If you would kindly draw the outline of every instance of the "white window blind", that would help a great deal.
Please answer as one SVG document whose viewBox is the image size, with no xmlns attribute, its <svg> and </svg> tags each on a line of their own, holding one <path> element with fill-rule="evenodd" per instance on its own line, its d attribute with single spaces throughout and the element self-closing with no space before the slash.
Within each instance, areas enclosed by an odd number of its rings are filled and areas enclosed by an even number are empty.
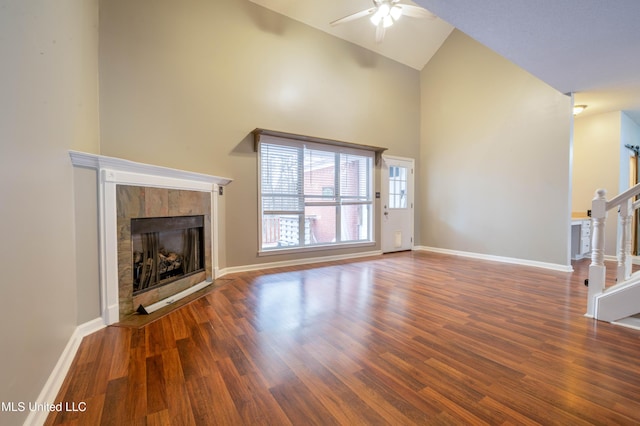
<svg viewBox="0 0 640 426">
<path fill-rule="evenodd" d="M 304 201 L 302 195 L 303 184 L 302 177 L 302 168 L 300 162 L 302 151 L 299 147 L 271 144 L 262 144 L 260 153 L 261 157 L 261 180 L 263 212 L 268 214 L 289 213 L 302 213 L 304 209 Z"/>
<path fill-rule="evenodd" d="M 259 163 L 260 214 L 261 218 L 260 251 L 350 244 L 372 241 L 373 189 L 373 165 L 374 153 L 369 151 L 273 137 L 263 137 L 258 145 Z"/>
</svg>

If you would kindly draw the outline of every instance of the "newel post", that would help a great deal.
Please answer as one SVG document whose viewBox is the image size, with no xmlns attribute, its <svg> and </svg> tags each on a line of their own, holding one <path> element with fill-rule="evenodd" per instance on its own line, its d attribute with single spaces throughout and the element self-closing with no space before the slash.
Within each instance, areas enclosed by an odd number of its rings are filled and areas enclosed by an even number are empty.
<svg viewBox="0 0 640 426">
<path fill-rule="evenodd" d="M 618 261 L 617 270 L 617 282 L 620 283 L 624 281 L 630 277 L 632 268 L 631 245 L 631 229 L 632 217 L 631 198 L 620 205 L 619 216 L 619 222 L 620 226 L 619 233 L 619 243 L 617 257 Z"/>
<path fill-rule="evenodd" d="M 603 292 L 605 285 L 606 268 L 604 264 L 605 226 L 605 221 L 607 213 L 606 204 L 606 190 L 602 189 L 598 189 L 592 202 L 592 221 L 593 223 L 591 263 L 589 269 L 589 279 L 588 294 L 587 311 L 586 316 L 595 317 L 595 297 L 599 295 Z"/>
</svg>

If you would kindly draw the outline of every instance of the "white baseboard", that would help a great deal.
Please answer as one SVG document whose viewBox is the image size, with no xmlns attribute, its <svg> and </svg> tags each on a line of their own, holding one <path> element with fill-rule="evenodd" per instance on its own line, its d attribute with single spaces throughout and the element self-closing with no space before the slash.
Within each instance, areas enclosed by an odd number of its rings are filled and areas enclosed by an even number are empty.
<svg viewBox="0 0 640 426">
<path fill-rule="evenodd" d="M 565 265 L 515 258 L 498 256 L 492 255 L 439 248 L 423 246 L 415 246 L 413 250 L 427 251 L 437 253 L 460 256 L 477 259 L 513 264 L 524 266 L 528 266 L 541 268 L 564 272 L 573 272 L 573 269 L 571 265 Z"/>
<path fill-rule="evenodd" d="M 640 330 L 640 318 L 633 317 L 629 317 L 616 321 L 612 322 L 612 325 L 613 324 L 629 328 L 636 330 Z"/>
<path fill-rule="evenodd" d="M 617 262 L 618 260 L 617 256 L 613 255 L 605 255 L 604 258 L 605 261 Z M 638 256 L 632 255 L 631 257 L 633 266 L 634 265 L 640 265 L 640 256 Z"/>
<path fill-rule="evenodd" d="M 110 325 L 115 323 L 119 321 L 119 314 L 120 316 L 119 307 L 119 303 L 115 303 L 117 304 L 113 304 L 106 307 L 104 312 L 103 319 L 105 324 Z"/>
<path fill-rule="evenodd" d="M 617 256 L 613 255 L 604 255 L 604 261 L 615 262 L 617 262 L 618 261 Z"/>
<path fill-rule="evenodd" d="M 319 257 L 299 259 L 284 261 L 273 262 L 258 264 L 224 268 L 220 270 L 220 276 L 221 276 L 231 273 L 244 272 L 281 267 L 285 267 L 303 265 L 341 260 L 355 259 L 355 258 L 375 256 L 381 255 L 382 251 L 377 250 L 367 252 Z"/>
<path fill-rule="evenodd" d="M 302 265 L 340 260 L 355 259 L 355 258 L 381 255 L 382 251 L 377 250 L 368 252 L 351 254 L 291 260 L 224 268 L 219 270 L 219 277 L 232 273 L 244 272 L 281 267 L 297 266 Z M 536 267 L 564 272 L 573 272 L 571 265 L 563 265 L 516 258 L 505 257 L 469 252 L 446 249 L 424 246 L 414 246 L 412 250 L 419 251 L 428 251 L 437 253 L 467 257 L 482 260 L 486 260 L 519 265 Z"/>
<path fill-rule="evenodd" d="M 97 318 L 93 320 L 80 325 L 76 327 L 53 370 L 45 384 L 36 401 L 37 403 L 54 404 L 56 398 L 64 381 L 82 340 L 86 336 L 105 327 L 105 324 L 102 318 Z M 39 410 L 35 411 L 30 411 L 23 425 L 30 426 L 42 425 L 50 413 L 46 410 Z"/>
</svg>

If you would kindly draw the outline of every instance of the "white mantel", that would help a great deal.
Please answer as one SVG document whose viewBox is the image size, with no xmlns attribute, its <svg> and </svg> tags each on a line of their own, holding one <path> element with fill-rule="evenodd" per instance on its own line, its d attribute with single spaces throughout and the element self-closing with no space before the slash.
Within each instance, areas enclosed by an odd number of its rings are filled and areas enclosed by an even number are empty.
<svg viewBox="0 0 640 426">
<path fill-rule="evenodd" d="M 124 173 L 132 173 L 141 177 L 131 177 L 137 181 L 133 184 L 140 184 L 139 179 L 145 179 L 142 176 L 154 177 L 149 181 L 156 182 L 159 178 L 171 185 L 176 185 L 177 189 L 196 189 L 189 185 L 188 188 L 183 187 L 184 182 L 169 182 L 174 180 L 183 181 L 188 181 L 194 183 L 198 182 L 204 184 L 224 186 L 230 183 L 232 179 L 210 175 L 186 171 L 131 161 L 123 159 L 93 154 L 70 150 L 69 153 L 73 165 L 79 167 L 83 167 L 95 169 L 101 171 L 108 171 L 120 173 L 120 178 L 125 178 Z M 166 187 L 175 187 L 165 185 L 161 183 L 147 186 Z M 124 181 L 117 183 L 128 184 L 129 182 Z"/>
<path fill-rule="evenodd" d="M 119 321 L 118 272 L 116 185 L 128 185 L 207 192 L 211 194 L 211 226 L 214 236 L 211 249 L 214 279 L 218 276 L 218 248 L 216 243 L 218 232 L 218 200 L 219 188 L 230 183 L 232 179 L 152 165 L 111 157 L 75 151 L 68 151 L 74 166 L 94 169 L 98 172 L 99 187 L 98 199 L 100 246 L 100 278 L 101 314 L 106 326 Z"/>
</svg>

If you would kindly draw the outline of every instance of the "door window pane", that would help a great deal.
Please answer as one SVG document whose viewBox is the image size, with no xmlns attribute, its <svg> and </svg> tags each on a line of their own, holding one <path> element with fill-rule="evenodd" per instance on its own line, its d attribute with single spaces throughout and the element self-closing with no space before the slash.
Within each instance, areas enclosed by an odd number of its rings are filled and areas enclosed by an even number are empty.
<svg viewBox="0 0 640 426">
<path fill-rule="evenodd" d="M 389 208 L 396 209 L 407 208 L 407 168 L 399 166 L 389 166 Z"/>
</svg>

